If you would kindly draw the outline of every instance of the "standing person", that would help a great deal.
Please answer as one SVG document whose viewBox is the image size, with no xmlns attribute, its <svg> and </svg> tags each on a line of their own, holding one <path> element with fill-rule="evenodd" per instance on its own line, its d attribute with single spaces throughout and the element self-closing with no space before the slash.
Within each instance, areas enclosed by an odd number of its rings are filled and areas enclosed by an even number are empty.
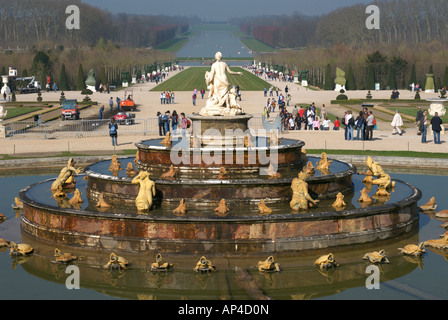
<svg viewBox="0 0 448 320">
<path fill-rule="evenodd" d="M 427 127 L 428 123 L 427 118 L 427 113 L 426 109 L 423 113 L 423 119 L 421 120 L 422 122 L 422 127 L 423 127 L 421 135 L 422 135 L 421 142 L 423 143 L 427 143 Z"/>
<path fill-rule="evenodd" d="M 404 125 L 403 124 L 402 118 L 398 111 L 397 109 L 393 119 L 391 123 L 392 128 L 393 126 L 393 130 L 392 134 L 394 135 L 398 133 L 401 137 L 402 133 L 400 127 Z"/>
<path fill-rule="evenodd" d="M 166 135 L 164 122 L 163 121 L 163 114 L 162 116 L 161 112 L 157 112 L 158 124 L 159 130 L 159 134 L 160 136 L 164 136 Z"/>
<path fill-rule="evenodd" d="M 196 106 L 196 101 L 197 97 L 196 93 L 193 93 L 192 99 L 193 101 L 193 105 Z"/>
<path fill-rule="evenodd" d="M 54 92 L 57 92 L 57 88 L 58 90 L 57 85 L 55 82 L 53 85 Z"/>
<path fill-rule="evenodd" d="M 102 105 L 99 110 L 99 118 L 100 120 L 103 119 L 104 109 L 104 105 Z"/>
<path fill-rule="evenodd" d="M 325 104 L 324 103 L 321 109 L 321 118 L 324 119 L 327 117 L 327 112 Z"/>
<path fill-rule="evenodd" d="M 113 106 L 114 102 L 112 97 L 110 97 L 109 101 L 110 109 L 111 113 L 113 110 Z"/>
<path fill-rule="evenodd" d="M 442 126 L 441 126 L 443 122 L 442 119 L 438 116 L 438 112 L 436 112 L 434 117 L 431 120 L 431 124 L 434 135 L 434 143 L 437 144 L 441 144 L 440 137 L 440 133 L 442 129 Z"/>
<path fill-rule="evenodd" d="M 416 120 L 416 124 L 418 127 L 418 131 L 417 135 L 421 135 L 422 133 L 423 128 L 422 123 L 423 115 L 423 111 L 422 111 L 420 106 L 418 106 L 418 110 Z"/>
<path fill-rule="evenodd" d="M 116 99 L 117 107 L 117 111 L 119 111 L 121 106 L 120 105 L 121 100 L 118 96 Z"/>
<path fill-rule="evenodd" d="M 171 103 L 174 104 L 175 102 L 174 103 L 175 95 L 173 91 L 171 93 Z"/>
<path fill-rule="evenodd" d="M 178 115 L 176 111 L 177 110 L 173 110 L 172 116 L 171 118 L 171 122 L 173 133 L 176 133 L 178 124 Z"/>
<path fill-rule="evenodd" d="M 356 120 L 357 133 L 357 137 L 356 140 L 360 140 L 360 132 L 361 134 L 361 140 L 364 140 L 365 138 L 364 134 L 365 128 L 365 123 L 364 112 L 360 110 L 359 115 Z"/>
<path fill-rule="evenodd" d="M 322 124 L 322 130 L 327 131 L 331 130 L 330 129 L 330 126 L 331 120 L 327 117 L 326 117 Z"/>
<path fill-rule="evenodd" d="M 203 87 L 200 92 L 201 94 L 202 100 L 204 98 L 205 90 Z"/>
<path fill-rule="evenodd" d="M 118 146 L 117 140 L 118 130 L 118 124 L 116 123 L 114 118 L 112 118 L 110 123 L 109 124 L 109 133 L 112 139 L 112 145 L 114 146 Z"/>
<path fill-rule="evenodd" d="M 160 99 L 160 103 L 163 104 L 164 104 L 165 95 L 164 92 L 161 92 L 159 97 Z"/>
<path fill-rule="evenodd" d="M 366 135 L 365 140 L 373 140 L 373 133 L 374 123 L 375 117 L 374 119 L 373 112 L 371 111 L 369 111 L 369 115 L 367 119 L 366 130 Z"/>
<path fill-rule="evenodd" d="M 163 120 L 165 128 L 165 136 L 170 130 L 170 125 L 171 115 L 169 110 L 168 109 L 165 113 L 164 117 L 163 115 Z"/>
<path fill-rule="evenodd" d="M 354 130 L 355 120 L 353 116 L 352 111 L 349 111 L 347 117 L 347 135 L 346 140 L 354 140 L 353 133 L 354 135 Z"/>
<path fill-rule="evenodd" d="M 187 125 L 188 121 L 185 115 L 186 114 L 182 112 L 181 115 L 181 130 L 182 138 L 186 138 L 186 133 Z"/>
</svg>

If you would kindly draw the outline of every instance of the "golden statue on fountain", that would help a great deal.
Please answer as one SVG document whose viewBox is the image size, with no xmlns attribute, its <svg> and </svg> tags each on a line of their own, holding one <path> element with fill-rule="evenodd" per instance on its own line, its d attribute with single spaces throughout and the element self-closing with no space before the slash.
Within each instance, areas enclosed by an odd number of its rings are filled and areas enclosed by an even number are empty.
<svg viewBox="0 0 448 320">
<path fill-rule="evenodd" d="M 305 180 L 307 175 L 305 172 L 301 172 L 298 174 L 298 178 L 296 178 L 292 181 L 291 188 L 293 190 L 293 194 L 292 199 L 290 203 L 290 207 L 295 211 L 306 210 L 313 206 L 317 205 L 320 200 L 315 200 L 309 195 L 308 190 L 308 185 Z"/>
</svg>

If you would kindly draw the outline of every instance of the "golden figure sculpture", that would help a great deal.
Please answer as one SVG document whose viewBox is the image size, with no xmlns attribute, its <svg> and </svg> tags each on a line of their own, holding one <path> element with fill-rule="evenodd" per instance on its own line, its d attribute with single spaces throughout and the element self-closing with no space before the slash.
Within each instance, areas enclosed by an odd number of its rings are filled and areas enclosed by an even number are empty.
<svg viewBox="0 0 448 320">
<path fill-rule="evenodd" d="M 307 210 L 311 206 L 315 206 L 320 200 L 315 200 L 309 195 L 308 190 L 308 185 L 305 180 L 306 174 L 307 173 L 301 172 L 298 174 L 298 178 L 293 179 L 291 186 L 293 193 L 292 199 L 290 203 L 291 208 L 296 211 L 303 210 Z"/>
<path fill-rule="evenodd" d="M 314 176 L 315 172 L 314 166 L 313 165 L 311 161 L 309 161 L 306 166 L 303 170 L 304 173 L 305 171 L 306 177 L 306 178 Z"/>
<path fill-rule="evenodd" d="M 376 162 L 369 156 L 366 160 L 366 163 L 368 167 L 373 174 L 373 176 L 377 177 L 377 179 L 375 179 L 371 182 L 374 184 L 384 188 L 385 189 L 389 189 L 394 187 L 395 186 L 395 182 L 391 180 L 391 177 L 387 174 L 384 171 L 380 165 Z"/>
<path fill-rule="evenodd" d="M 373 202 L 373 199 L 369 197 L 368 193 L 369 193 L 367 188 L 363 188 L 362 192 L 361 190 L 361 195 L 359 199 L 358 198 L 358 202 L 366 204 L 369 204 Z"/>
<path fill-rule="evenodd" d="M 227 169 L 226 171 L 225 167 L 220 167 L 219 172 L 218 179 L 220 180 L 224 180 L 228 178 L 227 176 L 228 174 Z"/>
<path fill-rule="evenodd" d="M 169 170 L 163 174 L 161 176 L 162 179 L 174 179 L 177 174 L 179 171 L 179 170 L 174 168 L 174 165 L 171 165 Z"/>
<path fill-rule="evenodd" d="M 0 215 L 0 221 L 3 221 L 7 219 L 1 212 Z"/>
<path fill-rule="evenodd" d="M 364 175 L 366 176 L 362 182 L 367 185 L 370 185 L 370 187 L 373 183 L 373 172 L 369 169 L 368 168 L 367 172 L 359 172 L 360 175 Z"/>
<path fill-rule="evenodd" d="M 277 146 L 282 143 L 278 136 L 278 130 L 271 130 L 269 133 L 269 137 L 267 143 L 268 145 L 273 146 Z"/>
<path fill-rule="evenodd" d="M 265 261 L 259 261 L 257 266 L 259 271 L 262 272 L 280 272 L 280 265 L 274 261 L 274 257 L 273 256 L 269 256 Z"/>
<path fill-rule="evenodd" d="M 259 213 L 262 215 L 268 215 L 272 213 L 274 211 L 266 205 L 264 200 L 262 199 L 260 199 L 260 203 L 258 205 Z"/>
<path fill-rule="evenodd" d="M 317 164 L 316 169 L 320 171 L 328 172 L 329 174 L 329 168 L 332 162 L 333 162 L 332 160 L 328 160 L 327 155 L 324 151 L 321 155 L 321 159 Z"/>
<path fill-rule="evenodd" d="M 172 146 L 171 135 L 170 131 L 168 132 L 167 133 L 165 137 L 161 142 L 161 144 L 165 146 L 166 147 L 170 147 Z"/>
<path fill-rule="evenodd" d="M 229 212 L 229 208 L 227 207 L 225 199 L 221 199 L 217 208 L 214 209 L 214 210 L 217 215 L 222 217 L 227 216 Z"/>
<path fill-rule="evenodd" d="M 127 165 L 126 171 L 126 175 L 131 178 L 136 176 L 138 174 L 138 170 L 135 170 L 133 165 L 130 161 Z"/>
<path fill-rule="evenodd" d="M 156 194 L 155 183 L 149 179 L 150 174 L 146 171 L 140 171 L 138 175 L 132 179 L 132 184 L 139 184 L 140 186 L 139 192 L 136 198 L 135 203 L 138 211 L 148 211 L 152 209 L 153 205 L 153 198 Z"/>
<path fill-rule="evenodd" d="M 109 168 L 109 171 L 111 171 L 113 176 L 118 176 L 119 172 L 120 171 L 124 169 L 121 167 L 121 163 L 119 162 L 117 154 L 112 156 L 111 164 Z"/>
<path fill-rule="evenodd" d="M 202 256 L 195 266 L 194 271 L 198 272 L 201 271 L 216 271 L 216 269 L 211 262 L 212 261 L 207 260 L 204 256 Z"/>
<path fill-rule="evenodd" d="M 173 211 L 174 214 L 183 216 L 185 215 L 187 211 L 187 207 L 186 203 L 183 198 L 180 202 L 179 206 L 175 209 Z"/>
<path fill-rule="evenodd" d="M 53 191 L 57 191 L 66 188 L 71 189 L 75 188 L 76 184 L 74 177 L 83 171 L 82 170 L 81 168 L 76 169 L 74 166 L 76 163 L 72 157 L 68 161 L 67 166 L 62 169 L 59 175 L 53 183 L 51 187 L 52 192 Z"/>
<path fill-rule="evenodd" d="M 78 190 L 80 189 L 76 189 L 72 198 L 69 200 L 69 204 L 73 205 L 77 205 L 84 202 L 81 197 L 82 193 Z"/>
<path fill-rule="evenodd" d="M 337 210 L 341 210 L 345 208 L 347 204 L 344 201 L 344 196 L 340 191 L 337 195 L 336 201 L 331 206 Z"/>
<path fill-rule="evenodd" d="M 277 179 L 282 177 L 282 174 L 278 172 L 274 168 L 272 164 L 273 163 L 271 163 L 268 168 L 266 172 L 266 173 L 270 179 Z"/>
<path fill-rule="evenodd" d="M 111 207 L 104 199 L 104 195 L 102 192 L 99 197 L 98 201 L 96 205 L 96 207 L 102 209 L 106 209 Z"/>
<path fill-rule="evenodd" d="M 250 134 L 244 136 L 244 147 L 248 148 L 252 148 L 255 147 L 254 142 L 253 144 L 252 138 Z"/>
</svg>

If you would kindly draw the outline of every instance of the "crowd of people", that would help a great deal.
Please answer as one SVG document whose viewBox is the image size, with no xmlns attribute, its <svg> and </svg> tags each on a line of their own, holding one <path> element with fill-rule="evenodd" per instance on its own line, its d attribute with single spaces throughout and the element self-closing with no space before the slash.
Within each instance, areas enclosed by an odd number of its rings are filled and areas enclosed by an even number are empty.
<svg viewBox="0 0 448 320">
<path fill-rule="evenodd" d="M 175 99 L 175 95 L 173 91 L 165 91 L 160 93 L 160 103 L 163 104 L 174 104 Z"/>
<path fill-rule="evenodd" d="M 190 128 L 191 123 L 190 121 L 183 112 L 179 115 L 175 109 L 172 113 L 168 109 L 164 114 L 157 112 L 159 135 L 162 136 L 166 136 L 168 132 L 176 134 L 180 131 L 183 137 L 187 136 L 186 135 L 186 129 Z"/>
</svg>

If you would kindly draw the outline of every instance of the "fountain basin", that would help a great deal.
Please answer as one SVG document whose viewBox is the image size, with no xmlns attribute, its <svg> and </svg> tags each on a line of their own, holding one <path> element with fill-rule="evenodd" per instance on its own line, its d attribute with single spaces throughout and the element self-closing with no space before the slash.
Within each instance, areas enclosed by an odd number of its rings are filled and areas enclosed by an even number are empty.
<svg viewBox="0 0 448 320">
<path fill-rule="evenodd" d="M 44 203 L 38 199 L 40 192 L 48 190 L 52 179 L 26 188 L 19 193 L 19 197 L 24 204 L 22 228 L 25 233 L 43 240 L 75 246 L 101 249 L 137 252 L 201 253 L 219 256 L 228 254 L 241 255 L 256 253 L 289 253 L 304 250 L 334 247 L 366 243 L 392 238 L 407 234 L 417 229 L 419 220 L 417 204 L 421 197 L 421 191 L 404 182 L 396 181 L 396 192 L 390 203 L 373 205 L 363 208 L 355 204 L 358 197 L 354 196 L 346 210 L 338 212 L 330 208 L 331 202 L 322 202 L 317 210 L 312 209 L 303 213 L 292 212 L 287 206 L 281 206 L 268 216 L 260 216 L 253 207 L 244 215 L 238 215 L 240 209 L 231 207 L 231 213 L 226 217 L 220 217 L 210 214 L 178 216 L 167 214 L 173 207 L 159 208 L 146 215 L 119 209 L 115 212 L 100 212 L 91 210 L 92 206 L 86 202 L 84 209 L 61 208 L 48 202 Z M 85 187 L 85 181 L 84 186 L 80 183 L 79 188 L 83 191 Z M 360 183 L 360 177 L 356 177 L 356 184 Z"/>
</svg>

